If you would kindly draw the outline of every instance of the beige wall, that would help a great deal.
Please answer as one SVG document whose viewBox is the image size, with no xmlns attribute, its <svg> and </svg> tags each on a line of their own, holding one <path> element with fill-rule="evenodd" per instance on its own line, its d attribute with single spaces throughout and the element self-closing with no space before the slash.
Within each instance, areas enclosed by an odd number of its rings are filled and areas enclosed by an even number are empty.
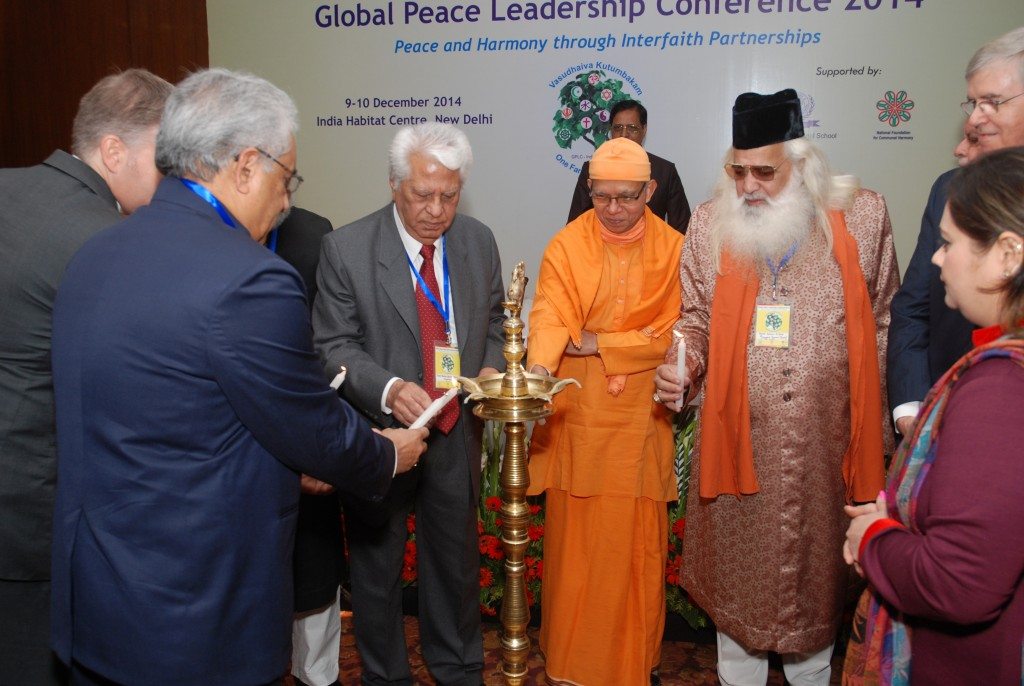
<svg viewBox="0 0 1024 686">
<path fill-rule="evenodd" d="M 768 92 L 791 86 L 813 100 L 807 130 L 828 154 L 837 170 L 859 175 L 865 185 L 887 196 L 902 268 L 910 258 L 929 187 L 938 174 L 953 166 L 952 149 L 960 137 L 964 66 L 975 49 L 985 41 L 1024 22 L 1024 4 L 1016 0 L 977 0 L 971 3 L 933 0 L 817 0 L 824 11 L 758 13 L 756 0 L 749 14 L 660 15 L 658 8 L 691 7 L 690 0 L 631 0 L 644 14 L 633 18 L 584 18 L 568 20 L 511 20 L 513 0 L 481 0 L 476 22 L 424 23 L 421 14 L 406 22 L 404 10 L 410 3 L 397 0 L 359 0 L 360 8 L 392 13 L 393 25 L 319 28 L 316 22 L 319 3 L 294 0 L 210 0 L 208 7 L 211 64 L 253 71 L 279 84 L 295 98 L 300 109 L 299 166 L 307 180 L 297 202 L 343 225 L 387 203 L 386 147 L 396 128 L 389 117 L 490 116 L 465 127 L 477 156 L 461 207 L 494 228 L 508 272 L 514 260 L 526 259 L 528 274 L 535 275 L 543 246 L 564 221 L 576 175 L 555 160 L 559 153 L 572 164 L 581 164 L 594 149 L 582 141 L 566 152 L 556 145 L 551 125 L 560 102 L 550 83 L 574 65 L 598 62 L 633 76 L 623 89 L 650 109 L 648 149 L 677 163 L 692 206 L 707 198 L 731 135 L 730 108 L 735 95 L 748 90 Z M 888 91 L 906 91 L 915 104 L 910 121 L 894 129 L 878 121 L 876 103 Z M 712 37 L 742 33 L 786 34 L 821 37 L 806 46 L 728 43 Z M 704 45 L 623 47 L 624 34 L 661 37 L 702 35 Z M 547 40 L 544 51 L 479 51 L 480 40 Z M 317 117 L 385 117 L 381 126 L 317 126 Z M 555 49 L 555 38 L 606 39 L 611 35 L 616 47 Z M 395 52 L 397 43 L 438 42 L 438 53 Z M 423 107 L 374 107 L 374 99 L 427 99 Z M 864 68 L 863 73 L 826 77 L 825 69 Z M 470 52 L 444 52 L 445 42 L 464 44 L 469 39 Z M 879 140 L 879 132 L 903 131 L 902 140 Z M 356 8 L 356 2 L 339 2 L 339 13 Z M 449 105 L 433 98 L 461 98 L 461 105 Z M 791 0 L 773 1 L 771 7 L 789 7 Z"/>
</svg>

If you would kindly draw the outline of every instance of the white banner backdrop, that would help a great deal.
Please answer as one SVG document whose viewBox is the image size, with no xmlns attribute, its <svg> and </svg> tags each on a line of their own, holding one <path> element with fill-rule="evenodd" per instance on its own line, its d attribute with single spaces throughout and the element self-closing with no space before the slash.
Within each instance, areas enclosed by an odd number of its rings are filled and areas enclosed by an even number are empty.
<svg viewBox="0 0 1024 686">
<path fill-rule="evenodd" d="M 295 202 L 342 226 L 389 202 L 386 148 L 398 126 L 425 120 L 455 122 L 468 134 L 476 157 L 459 208 L 491 226 L 498 241 L 506 274 L 522 258 L 532 279 L 547 241 L 564 224 L 579 167 L 594 152 L 610 103 L 627 96 L 641 101 L 649 111 L 647 149 L 676 163 L 692 207 L 708 198 L 731 135 L 731 106 L 738 93 L 797 89 L 803 104 L 806 135 L 824 149 L 837 171 L 855 174 L 888 199 L 902 269 L 911 256 L 928 191 L 936 176 L 954 165 L 952 149 L 962 136 L 963 69 L 977 46 L 1024 22 L 1024 2 L 1017 0 L 740 0 L 364 0 L 330 3 L 297 0 L 208 0 L 210 64 L 259 73 L 293 96 L 300 110 L 299 167 L 306 181 Z"/>
</svg>

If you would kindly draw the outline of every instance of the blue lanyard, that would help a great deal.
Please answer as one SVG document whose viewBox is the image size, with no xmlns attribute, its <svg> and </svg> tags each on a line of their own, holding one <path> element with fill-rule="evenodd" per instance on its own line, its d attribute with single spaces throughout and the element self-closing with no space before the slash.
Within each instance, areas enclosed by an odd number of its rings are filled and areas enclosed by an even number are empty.
<svg viewBox="0 0 1024 686">
<path fill-rule="evenodd" d="M 799 244 L 798 242 L 792 245 L 784 255 L 777 265 L 774 265 L 768 256 L 765 259 L 766 263 L 773 276 L 772 293 L 772 300 L 776 300 L 776 294 L 779 274 L 785 267 L 795 254 Z"/>
<path fill-rule="evenodd" d="M 188 179 L 180 178 L 180 181 L 190 190 L 209 204 L 216 210 L 226 225 L 232 228 L 236 228 L 236 224 L 228 212 L 216 197 L 204 186 Z"/>
<path fill-rule="evenodd" d="M 410 267 L 425 295 L 442 317 L 445 324 L 445 330 L 448 335 L 450 340 L 450 311 L 447 306 L 450 301 L 449 292 L 449 268 L 447 258 L 447 251 L 445 248 L 446 237 L 442 237 L 442 254 L 443 290 L 444 304 L 442 305 L 425 282 L 419 270 L 417 269 L 406 251 L 407 259 Z"/>
<path fill-rule="evenodd" d="M 205 187 L 193 181 L 182 178 L 179 180 L 190 190 L 212 206 L 218 213 L 226 225 L 232 228 L 236 228 L 236 225 L 228 212 L 212 193 Z M 266 246 L 270 251 L 276 253 L 278 238 L 278 231 L 275 227 L 269 234 Z"/>
</svg>

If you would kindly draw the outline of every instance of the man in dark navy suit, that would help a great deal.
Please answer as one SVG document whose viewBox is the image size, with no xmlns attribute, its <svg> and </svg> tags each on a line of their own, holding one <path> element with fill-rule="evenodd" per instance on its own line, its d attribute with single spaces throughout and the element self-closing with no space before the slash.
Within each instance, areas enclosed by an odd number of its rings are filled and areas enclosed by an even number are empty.
<svg viewBox="0 0 1024 686">
<path fill-rule="evenodd" d="M 946 306 L 944 289 L 936 266 L 931 263 L 931 257 L 939 247 L 939 226 L 947 200 L 947 187 L 955 169 L 938 176 L 931 190 L 923 218 L 917 244 L 900 289 L 892 301 L 887 370 L 888 396 L 897 430 L 904 435 L 908 434 L 927 391 L 954 362 L 970 349 L 973 326 L 957 311 Z M 966 69 L 967 99 L 961 106 L 968 117 L 964 132 L 968 139 L 977 138 L 977 154 L 981 155 L 1007 147 L 1024 145 L 1024 27 L 1020 27 L 984 45 L 974 54 Z"/>
<path fill-rule="evenodd" d="M 412 468 L 425 448 L 426 431 L 388 430 L 376 433 L 328 387 L 312 345 L 308 309 L 298 273 L 262 245 L 301 181 L 295 167 L 297 114 L 290 97 L 263 79 L 213 68 L 188 77 L 168 100 L 156 145 L 156 164 L 166 175 L 148 207 L 87 242 L 69 264 L 55 303 L 53 349 L 59 464 L 54 528 L 52 625 L 55 649 L 79 681 L 128 684 L 265 684 L 279 681 L 287 666 L 292 609 L 292 551 L 301 472 L 372 500 L 384 497 L 395 474 Z"/>
</svg>

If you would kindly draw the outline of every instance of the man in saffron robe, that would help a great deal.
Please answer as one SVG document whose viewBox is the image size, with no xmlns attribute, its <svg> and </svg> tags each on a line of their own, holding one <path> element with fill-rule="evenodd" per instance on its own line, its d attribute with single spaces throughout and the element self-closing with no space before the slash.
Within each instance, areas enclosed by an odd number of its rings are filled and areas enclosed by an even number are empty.
<svg viewBox="0 0 1024 686">
<path fill-rule="evenodd" d="M 533 433 L 530 494 L 546 492 L 545 571 L 542 588 L 544 608 L 540 637 L 549 683 L 638 685 L 656 679 L 665 615 L 664 576 L 667 554 L 667 502 L 676 499 L 671 413 L 653 401 L 653 376 L 671 341 L 671 330 L 679 315 L 680 293 L 677 271 L 683 236 L 644 206 L 657 186 L 650 176 L 650 161 L 641 146 L 625 137 L 604 142 L 591 160 L 589 186 L 594 206 L 556 234 L 544 253 L 529 329 L 528 366 L 534 372 L 578 379 L 583 388 L 570 387 L 555 398 L 555 414 Z"/>
<path fill-rule="evenodd" d="M 883 455 L 891 446 L 891 429 L 882 388 L 890 301 L 898 285 L 898 270 L 885 201 L 876 193 L 860 189 L 855 178 L 833 175 L 823 154 L 804 139 L 799 100 L 791 88 L 772 95 L 740 94 L 733 110 L 733 143 L 713 198 L 695 211 L 680 265 L 684 307 L 677 328 L 686 340 L 686 378 L 679 383 L 674 345 L 657 376 L 658 395 L 667 402 L 704 390 L 689 496 L 681 582 L 718 628 L 718 674 L 723 684 L 765 684 L 768 651 L 781 654 L 787 680 L 793 684 L 829 684 L 831 655 L 849 579 L 839 552 L 844 540 L 843 503 L 874 500 L 883 482 Z"/>
</svg>

